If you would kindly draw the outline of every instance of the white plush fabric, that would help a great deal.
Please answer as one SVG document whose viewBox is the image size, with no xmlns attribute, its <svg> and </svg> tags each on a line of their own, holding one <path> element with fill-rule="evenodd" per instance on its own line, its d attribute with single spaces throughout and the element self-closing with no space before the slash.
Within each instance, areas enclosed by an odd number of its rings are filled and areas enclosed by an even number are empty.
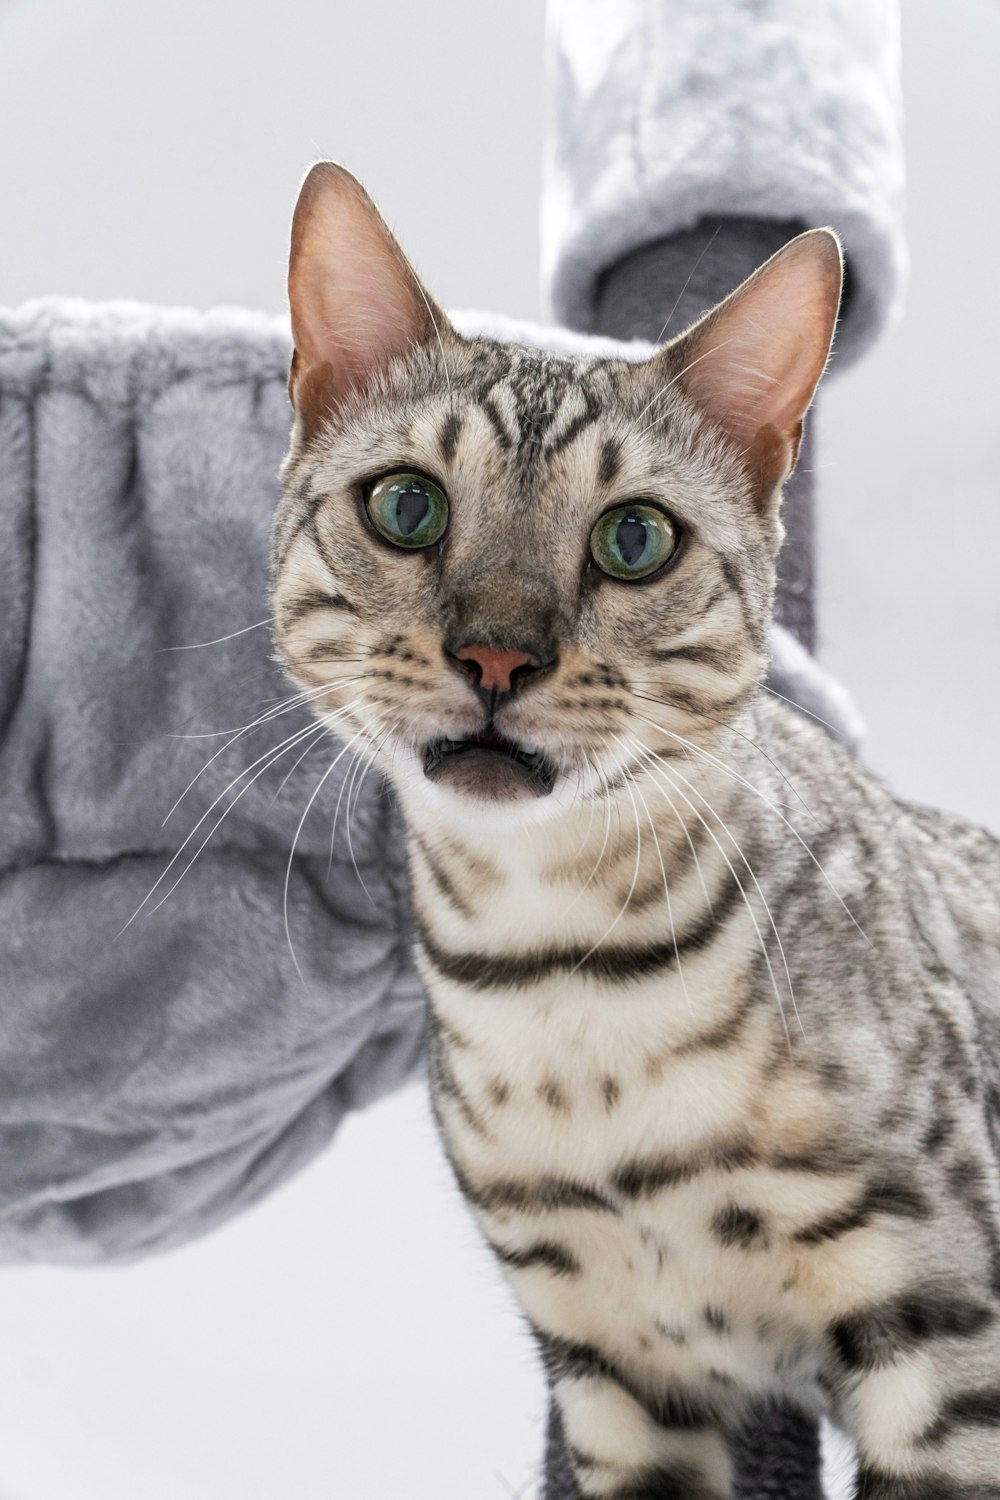
<svg viewBox="0 0 1000 1500">
<path fill-rule="evenodd" d="M 838 340 L 836 366 L 842 367 L 875 339 L 897 310 L 906 262 L 901 222 L 903 182 L 897 0 L 549 0 L 549 107 L 542 203 L 543 287 L 553 320 L 584 330 L 592 327 L 596 279 L 623 254 L 713 216 L 800 219 L 810 226 L 831 225 L 843 238 L 852 277 L 853 303 Z"/>
</svg>

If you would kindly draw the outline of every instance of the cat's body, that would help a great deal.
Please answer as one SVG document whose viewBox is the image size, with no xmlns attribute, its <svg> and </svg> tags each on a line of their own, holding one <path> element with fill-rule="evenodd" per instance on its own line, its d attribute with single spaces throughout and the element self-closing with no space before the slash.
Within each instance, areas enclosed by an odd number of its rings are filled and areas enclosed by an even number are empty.
<svg viewBox="0 0 1000 1500">
<path fill-rule="evenodd" d="M 773 754 L 817 818 L 796 811 L 781 777 L 748 746 L 732 747 L 726 761 L 793 821 L 868 934 L 859 935 L 805 850 L 768 806 L 720 773 L 713 784 L 682 768 L 721 816 L 756 871 L 782 937 L 794 1009 L 777 940 L 735 845 L 705 812 L 707 829 L 674 792 L 716 909 L 708 908 L 692 855 L 652 773 L 632 791 L 650 809 L 667 875 L 672 911 L 642 803 L 636 909 L 622 905 L 635 872 L 636 828 L 628 802 L 599 862 L 604 829 L 585 814 L 561 847 L 543 836 L 527 847 L 415 822 L 415 889 L 432 1017 L 432 1078 L 438 1118 L 461 1184 L 535 1328 L 539 1329 L 570 1444 L 581 1455 L 626 1451 L 664 1467 L 702 1453 L 722 1495 L 727 1457 L 702 1426 L 741 1420 L 748 1396 L 780 1396 L 842 1420 L 890 1470 L 913 1438 L 942 1422 L 937 1389 L 950 1357 L 957 1389 L 990 1391 L 1000 1414 L 995 1341 L 988 1337 L 1000 1289 L 996 1172 L 1000 1126 L 1000 953 L 995 914 L 1000 848 L 987 836 L 922 811 L 906 812 L 822 736 L 780 705 L 759 704 L 744 724 L 757 745 Z M 756 932 L 727 860 L 748 890 L 785 1010 L 782 1019 Z M 993 922 L 989 968 L 954 938 Z M 608 1449 L 597 1394 L 606 1382 L 618 1437 Z M 867 1384 L 879 1397 L 871 1418 L 856 1395 Z M 833 806 L 826 792 L 834 775 L 842 794 Z M 656 1418 L 621 1397 L 627 1388 Z"/>
<path fill-rule="evenodd" d="M 409 825 L 420 960 L 429 994 L 434 1105 L 458 1180 L 540 1339 L 581 1494 L 618 1500 L 728 1500 L 732 1445 L 750 1401 L 774 1396 L 835 1415 L 859 1440 L 865 1500 L 997 1500 L 1000 1484 L 1000 845 L 954 818 L 902 806 L 816 728 L 759 691 L 778 539 L 777 499 L 832 329 L 830 253 L 813 238 L 642 370 L 459 340 L 425 302 L 366 201 L 337 168 L 319 168 L 302 196 L 293 246 L 294 391 L 299 419 L 275 535 L 275 617 L 282 653 L 319 710 L 394 780 Z M 332 294 L 320 274 L 343 236 L 363 242 L 365 272 Z M 665 562 L 630 577 L 655 542 Z M 728 375 L 710 375 L 733 344 L 740 353 Z M 781 336 L 794 313 L 807 333 Z"/>
</svg>

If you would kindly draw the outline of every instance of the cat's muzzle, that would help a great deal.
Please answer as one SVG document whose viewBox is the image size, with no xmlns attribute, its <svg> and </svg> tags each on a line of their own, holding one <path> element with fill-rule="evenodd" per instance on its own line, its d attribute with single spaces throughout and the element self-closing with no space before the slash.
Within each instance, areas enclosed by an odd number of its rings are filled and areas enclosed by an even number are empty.
<svg viewBox="0 0 1000 1500">
<path fill-rule="evenodd" d="M 527 796 L 544 796 L 552 792 L 558 772 L 554 762 L 541 750 L 531 750 L 507 738 L 491 727 L 477 734 L 457 739 L 441 737 L 430 742 L 424 751 L 424 772 L 427 777 L 461 793 L 493 801 L 522 799 Z"/>
</svg>

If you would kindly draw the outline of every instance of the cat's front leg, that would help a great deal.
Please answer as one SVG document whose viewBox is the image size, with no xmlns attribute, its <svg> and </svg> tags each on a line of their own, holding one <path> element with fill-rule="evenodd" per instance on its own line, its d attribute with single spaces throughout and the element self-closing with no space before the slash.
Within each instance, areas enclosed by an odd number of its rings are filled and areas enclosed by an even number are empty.
<svg viewBox="0 0 1000 1500">
<path fill-rule="evenodd" d="M 987 1354 L 981 1337 L 964 1332 L 972 1346 L 964 1353 L 945 1347 L 907 1352 L 862 1374 L 849 1398 L 860 1461 L 856 1500 L 1000 1500 L 1000 1346 Z M 952 1330 L 951 1338 L 957 1343 L 961 1335 Z"/>
<path fill-rule="evenodd" d="M 718 1428 L 699 1424 L 671 1426 L 656 1418 L 615 1379 L 600 1373 L 567 1374 L 554 1381 L 553 1392 L 560 1413 L 566 1450 L 582 1500 L 733 1500 L 733 1471 L 729 1440 Z"/>
</svg>

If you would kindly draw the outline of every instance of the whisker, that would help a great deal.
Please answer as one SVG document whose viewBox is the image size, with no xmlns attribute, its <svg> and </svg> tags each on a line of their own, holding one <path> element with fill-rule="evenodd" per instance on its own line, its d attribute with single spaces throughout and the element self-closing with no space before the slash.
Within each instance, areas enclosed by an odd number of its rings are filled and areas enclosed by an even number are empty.
<svg viewBox="0 0 1000 1500">
<path fill-rule="evenodd" d="M 296 701 L 307 701 L 312 694 L 318 696 L 332 687 L 363 679 L 364 674 L 357 674 L 349 679 L 338 679 L 336 683 L 323 684 L 283 698 L 278 695 L 260 700 L 271 705 L 253 723 L 265 722 L 269 717 L 276 717 L 283 707 L 293 706 Z M 165 739 L 192 740 L 215 738 L 238 733 L 253 726 L 231 727 L 222 730 L 194 733 L 166 732 Z M 275 661 L 266 671 L 247 674 L 241 679 L 230 679 L 235 682 L 256 680 L 263 676 L 285 671 L 284 664 Z M 338 665 L 350 665 L 363 664 L 369 658 L 337 658 L 330 660 Z M 186 722 L 191 723 L 195 716 L 191 715 Z"/>
<path fill-rule="evenodd" d="M 349 790 L 346 819 L 349 853 L 358 880 L 374 908 L 378 911 L 378 906 L 370 892 L 355 859 L 351 824 L 352 814 L 356 812 L 365 781 L 375 765 L 375 758 L 388 737 L 398 726 L 401 720 L 397 717 L 383 732 L 378 742 L 372 745 L 370 758 L 362 773 L 354 795 L 353 808 L 351 802 L 351 794 Z M 352 782 L 356 773 L 352 771 Z"/>
<path fill-rule="evenodd" d="M 129 922 L 137 916 L 203 823 L 219 803 L 240 780 L 263 761 L 265 763 L 224 810 L 177 879 L 151 911 L 158 910 L 191 868 L 232 809 L 248 789 L 279 759 L 297 744 L 309 739 L 318 731 L 328 727 L 327 719 L 341 718 L 360 703 L 359 699 L 321 720 L 316 721 L 294 733 L 276 747 L 272 747 L 234 778 L 213 801 L 188 835 Z M 280 792 L 288 778 L 287 774 L 278 790 Z M 296 766 L 304 757 L 304 753 L 296 762 Z M 275 801 L 273 796 L 269 806 Z"/>
<path fill-rule="evenodd" d="M 714 915 L 714 901 L 708 889 L 700 859 L 688 825 L 665 790 L 661 786 L 660 790 L 666 801 L 686 840 L 708 911 Z M 642 744 L 637 739 L 633 743 Z"/>
<path fill-rule="evenodd" d="M 335 806 L 334 815 L 331 825 L 327 869 L 327 878 L 329 879 L 332 869 L 336 831 L 339 818 L 340 809 L 347 783 L 347 774 L 342 779 Z M 359 750 L 352 759 L 352 766 L 360 754 Z"/>
<path fill-rule="evenodd" d="M 841 894 L 833 884 L 818 858 L 802 836 L 780 809 L 754 784 L 713 755 L 685 738 L 633 710 L 629 710 L 630 715 L 637 718 L 715 765 L 739 784 L 750 791 L 781 820 L 800 844 L 855 927 L 870 947 L 874 946 Z"/>
<path fill-rule="evenodd" d="M 692 360 L 686 365 L 665 385 L 659 390 L 635 418 L 629 420 L 637 423 L 650 409 L 654 405 L 695 366 L 712 355 L 717 353 L 734 340 L 726 339 L 706 351 Z M 638 432 L 640 436 L 656 427 L 656 420 Z"/>
<path fill-rule="evenodd" d="M 587 847 L 593 827 L 596 806 L 598 798 L 595 794 L 588 797 L 589 807 L 589 815 L 586 829 L 576 852 L 579 854 Z M 596 776 L 600 783 L 600 771 L 589 755 L 583 751 L 585 764 Z M 582 792 L 583 786 L 582 768 L 577 767 L 577 774 L 578 792 Z"/>
<path fill-rule="evenodd" d="M 292 941 L 289 920 L 289 890 L 292 866 L 297 845 L 303 827 L 310 810 L 327 779 L 354 742 L 366 732 L 363 726 L 343 747 L 323 773 L 312 793 L 299 820 L 293 839 L 286 869 L 283 894 L 283 918 L 286 938 L 295 969 L 303 985 L 308 988 L 297 959 Z"/>
<path fill-rule="evenodd" d="M 600 947 L 615 928 L 627 909 L 635 890 L 641 866 L 641 832 L 636 805 L 629 791 L 635 821 L 636 841 L 636 852 L 634 869 L 628 892 L 615 918 L 599 939 L 591 946 L 569 972 L 576 973 L 592 954 Z"/>
<path fill-rule="evenodd" d="M 715 719 L 699 710 L 699 717 L 705 717 L 722 729 L 734 733 L 765 759 L 771 766 L 803 808 L 818 824 L 819 819 L 813 810 L 800 794 L 794 784 L 773 758 L 750 736 L 740 729 L 734 723 L 719 719 Z M 643 701 L 667 707 L 672 707 L 669 701 L 632 689 L 632 696 Z"/>
<path fill-rule="evenodd" d="M 324 736 L 320 735 L 307 744 L 306 749 L 302 751 L 285 774 L 268 803 L 269 810 L 274 805 L 297 768 L 314 748 L 323 741 Z"/>
<path fill-rule="evenodd" d="M 612 800 L 608 795 L 608 781 L 599 768 L 595 763 L 594 768 L 600 780 L 599 799 L 604 803 L 605 813 L 603 841 L 596 861 L 587 878 L 579 888 L 572 901 L 568 905 L 565 911 L 570 912 L 594 879 L 603 861 L 611 831 L 611 812 Z"/>
<path fill-rule="evenodd" d="M 260 682 L 263 678 L 286 677 L 284 665 L 276 661 L 268 659 L 266 665 L 245 672 L 227 674 L 226 684 L 229 689 L 242 688 L 249 684 Z M 197 707 L 182 719 L 182 729 L 177 731 L 163 731 L 162 737 L 172 739 L 193 739 L 215 737 L 234 732 L 241 726 L 236 726 L 208 735 L 201 733 L 188 733 L 189 728 L 199 717 L 202 711 L 201 707 Z M 258 699 L 261 709 L 278 700 L 278 694 Z M 148 735 L 140 738 L 128 739 L 116 743 L 147 743 Z"/>
<path fill-rule="evenodd" d="M 244 787 L 218 820 L 208 836 L 209 839 L 238 800 L 275 761 L 306 736 L 316 732 L 320 725 L 311 724 L 298 730 L 279 745 L 271 748 L 237 775 L 217 796 L 192 829 L 141 903 L 116 936 L 116 941 L 138 916 L 167 876 L 203 824 L 222 800 L 242 778 L 263 762 L 261 769 Z M 181 879 L 193 863 L 193 858 L 182 873 Z M 206 840 L 199 848 L 194 857 L 205 847 Z M 176 889 L 177 881 L 169 890 Z"/>
<path fill-rule="evenodd" d="M 714 243 L 722 227 L 721 221 L 699 254 L 672 306 L 658 336 L 654 341 L 657 345 L 661 343 L 668 327 L 695 274 Z"/>
<path fill-rule="evenodd" d="M 357 810 L 357 797 L 355 796 L 352 809 L 352 796 L 357 788 L 358 792 L 372 764 L 371 760 L 365 765 L 362 751 L 355 755 L 349 776 L 345 777 L 346 793 L 346 809 L 345 818 L 349 856 L 357 879 L 373 907 L 378 910 L 377 905 L 362 875 L 356 858 L 353 841 L 352 822 L 352 812 Z M 376 728 L 385 721 L 385 713 L 377 717 Z M 371 740 L 371 729 L 366 725 L 366 740 Z M 376 746 L 372 743 L 368 743 L 372 753 L 376 753 Z"/>
<path fill-rule="evenodd" d="M 434 331 L 435 337 L 441 357 L 450 401 L 453 408 L 454 400 L 451 379 L 439 326 L 425 291 L 418 278 L 413 275 L 412 280 L 423 301 Z"/>
<path fill-rule="evenodd" d="M 671 773 L 676 774 L 680 779 L 715 817 L 736 849 L 752 880 L 766 912 L 777 943 L 796 1021 L 803 1036 L 805 1034 L 798 1011 L 785 949 L 768 901 L 756 875 L 734 834 L 726 822 L 706 797 L 676 766 L 671 766 Z"/>
<path fill-rule="evenodd" d="M 337 799 L 331 829 L 327 871 L 328 878 L 332 867 L 336 832 L 342 803 L 346 792 L 348 795 L 348 815 L 347 822 L 349 850 L 357 878 L 371 899 L 354 857 L 350 826 L 350 799 L 348 790 L 349 784 L 355 777 L 362 761 L 363 751 L 359 750 L 353 754 L 350 771 L 343 776 Z M 384 720 L 385 715 L 381 714 L 377 716 L 380 723 Z"/>
<path fill-rule="evenodd" d="M 328 691 L 363 680 L 364 674 L 357 675 L 320 688 L 297 694 L 279 704 L 233 734 L 231 738 L 212 755 L 186 786 L 162 820 L 161 827 L 165 825 L 200 778 L 227 749 L 246 734 L 292 711 Z M 183 738 L 201 738 L 207 736 L 179 736 Z"/>
<path fill-rule="evenodd" d="M 640 749 L 641 756 L 654 764 L 655 770 L 662 775 L 666 774 L 671 788 L 690 809 L 702 824 L 724 860 L 736 884 L 752 922 L 763 958 L 768 971 L 789 1049 L 791 1046 L 791 1038 L 777 981 L 760 926 L 747 892 L 733 864 L 714 831 L 694 804 L 669 775 L 667 762 L 635 740 L 634 745 Z M 711 806 L 706 802 L 709 809 L 722 825 L 749 870 L 749 864 L 723 821 Z"/>
<path fill-rule="evenodd" d="M 162 654 L 169 652 L 192 650 L 223 643 L 262 627 L 271 623 L 271 615 L 264 619 L 223 636 L 204 642 L 160 648 L 153 654 Z"/>
<path fill-rule="evenodd" d="M 177 740 L 190 741 L 220 738 L 229 735 L 236 737 L 294 707 L 305 699 L 306 695 L 304 691 L 300 691 L 295 694 L 271 700 L 272 706 L 266 709 L 256 718 L 250 724 L 227 728 L 219 731 L 189 733 L 167 732 L 165 738 Z"/>
<path fill-rule="evenodd" d="M 661 870 L 671 936 L 677 959 L 677 968 L 682 990 L 690 1013 L 693 1017 L 694 1011 L 683 971 L 667 876 L 654 821 L 637 779 L 627 773 L 643 806 L 649 825 Z"/>
<path fill-rule="evenodd" d="M 828 730 L 837 742 L 842 742 L 843 730 L 806 708 L 800 703 L 784 695 L 773 688 L 765 681 L 759 680 L 756 685 L 772 696 L 789 705 L 798 712 L 805 715 Z"/>
</svg>

